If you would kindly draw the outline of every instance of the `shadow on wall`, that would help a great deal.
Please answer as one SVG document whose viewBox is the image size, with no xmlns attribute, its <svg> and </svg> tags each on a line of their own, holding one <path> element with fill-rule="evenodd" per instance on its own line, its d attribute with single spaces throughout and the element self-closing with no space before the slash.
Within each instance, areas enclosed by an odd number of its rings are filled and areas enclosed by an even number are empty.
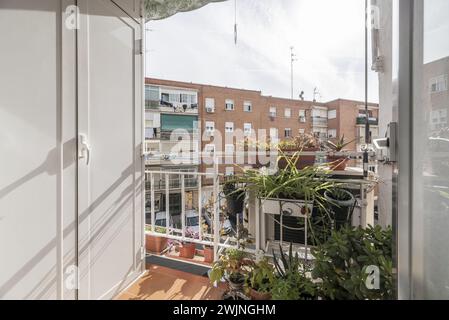
<svg viewBox="0 0 449 320">
<path fill-rule="evenodd" d="M 78 253 L 73 250 L 66 253 L 63 259 L 65 265 L 77 264 L 74 258 L 75 256 L 83 257 L 90 246 L 103 237 L 110 224 L 121 217 L 119 215 L 127 206 L 131 205 L 135 194 L 141 193 L 143 185 L 140 180 L 136 186 L 132 184 L 126 187 L 122 192 L 120 196 L 101 216 L 96 224 L 91 227 L 90 234 L 85 237 L 78 240 L 79 244 Z M 5 283 L 0 286 L 0 299 L 5 298 L 12 289 L 42 260 L 54 249 L 60 247 L 60 239 L 56 236 L 48 243 L 13 275 Z M 38 167 L 13 183 L 0 190 L 0 200 L 15 190 L 21 185 L 42 174 L 55 175 L 59 174 L 52 164 L 57 163 L 59 158 L 57 148 L 48 153 L 46 160 Z M 79 214 L 78 219 L 78 224 L 81 224 L 89 218 L 91 212 L 100 206 L 103 201 L 127 179 L 135 173 L 134 165 L 130 165 L 121 173 L 120 177 L 103 192 L 98 198 L 94 200 L 86 210 Z M 58 285 L 58 271 L 56 266 L 47 272 L 37 285 L 24 297 L 27 299 L 42 299 Z M 63 164 L 63 168 L 67 168 L 75 162 L 75 155 L 72 150 L 76 150 L 76 142 L 74 138 L 64 144 Z M 121 229 L 132 217 L 128 217 L 122 221 L 117 229 L 109 238 L 98 252 L 103 252 L 117 235 L 120 233 Z M 76 223 L 71 223 L 61 232 L 64 238 L 71 233 L 76 231 Z M 100 258 L 101 254 L 98 254 L 91 258 L 89 268 L 80 274 L 80 278 L 87 275 L 90 269 Z M 116 290 L 116 294 L 123 289 L 122 285 L 126 280 L 126 276 Z M 141 255 L 137 254 L 136 259 Z M 134 151 L 137 152 L 139 148 Z"/>
</svg>

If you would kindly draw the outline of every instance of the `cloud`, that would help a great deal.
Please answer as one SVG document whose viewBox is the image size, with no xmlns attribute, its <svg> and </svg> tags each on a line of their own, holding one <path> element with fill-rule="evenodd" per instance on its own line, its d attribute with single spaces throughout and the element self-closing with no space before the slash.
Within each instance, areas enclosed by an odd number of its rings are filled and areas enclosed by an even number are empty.
<svg viewBox="0 0 449 320">
<path fill-rule="evenodd" d="M 294 66 L 294 89 L 296 98 L 301 90 L 305 91 L 307 99 L 311 99 L 314 87 L 318 87 L 324 101 L 337 98 L 364 99 L 364 2 L 360 0 L 237 0 L 238 45 L 234 45 L 234 1 L 212 4 L 192 12 L 178 14 L 165 20 L 148 23 L 147 28 L 154 29 L 146 36 L 149 44 L 147 74 L 148 76 L 242 88 L 260 90 L 266 95 L 290 97 L 290 46 L 294 46 L 298 59 Z M 370 100 L 377 101 L 377 76 L 373 72 L 370 76 Z"/>
</svg>

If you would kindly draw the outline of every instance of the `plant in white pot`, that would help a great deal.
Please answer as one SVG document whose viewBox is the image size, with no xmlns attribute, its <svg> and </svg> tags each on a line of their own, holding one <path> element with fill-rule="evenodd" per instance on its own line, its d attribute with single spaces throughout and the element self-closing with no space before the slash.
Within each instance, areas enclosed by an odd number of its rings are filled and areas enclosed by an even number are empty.
<svg viewBox="0 0 449 320">
<path fill-rule="evenodd" d="M 315 205 L 321 212 L 327 212 L 326 200 L 323 195 L 325 191 L 333 188 L 335 184 L 327 180 L 330 172 L 326 170 L 321 166 L 307 167 L 303 169 L 298 169 L 296 165 L 297 157 L 301 156 L 297 154 L 294 157 L 287 159 L 287 166 L 283 169 L 278 170 L 276 173 L 270 173 L 267 168 L 263 168 L 258 170 L 252 169 L 245 170 L 241 176 L 235 178 L 243 185 L 242 189 L 248 192 L 253 192 L 261 201 L 263 213 L 278 215 L 283 214 L 287 210 L 292 216 L 310 218 Z"/>
</svg>

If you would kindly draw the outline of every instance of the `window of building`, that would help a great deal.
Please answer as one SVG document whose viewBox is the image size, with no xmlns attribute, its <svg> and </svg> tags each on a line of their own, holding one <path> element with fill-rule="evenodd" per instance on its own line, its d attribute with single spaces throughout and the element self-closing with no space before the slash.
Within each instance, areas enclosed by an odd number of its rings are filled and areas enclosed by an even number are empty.
<svg viewBox="0 0 449 320">
<path fill-rule="evenodd" d="M 215 110 L 215 99 L 213 98 L 207 98 L 205 99 L 205 103 L 206 111 L 209 112 L 214 112 Z"/>
<path fill-rule="evenodd" d="M 278 138 L 278 129 L 276 128 L 270 128 L 270 137 L 271 139 Z"/>
<path fill-rule="evenodd" d="M 226 122 L 225 125 L 225 132 L 228 133 L 233 133 L 234 131 L 234 123 L 232 122 Z"/>
<path fill-rule="evenodd" d="M 305 123 L 306 121 L 306 110 L 299 110 L 299 118 L 300 122 Z"/>
<path fill-rule="evenodd" d="M 285 128 L 284 133 L 285 138 L 290 138 L 292 136 L 292 132 L 291 128 Z"/>
<path fill-rule="evenodd" d="M 252 112 L 252 103 L 248 101 L 245 101 L 244 104 L 244 112 Z"/>
<path fill-rule="evenodd" d="M 441 76 L 430 79 L 429 88 L 430 86 L 430 92 L 432 93 L 436 93 L 446 91 L 448 90 L 448 75 L 441 75 Z"/>
<path fill-rule="evenodd" d="M 226 167 L 226 176 L 230 176 L 234 175 L 234 167 Z"/>
<path fill-rule="evenodd" d="M 277 113 L 277 111 L 276 107 L 270 107 L 270 112 L 269 110 L 270 117 L 276 117 Z"/>
<path fill-rule="evenodd" d="M 285 108 L 284 112 L 284 116 L 287 118 L 290 118 L 291 116 L 291 108 Z"/>
<path fill-rule="evenodd" d="M 206 144 L 205 147 L 205 153 L 211 155 L 215 153 L 215 145 L 213 144 Z"/>
<path fill-rule="evenodd" d="M 336 110 L 331 110 L 329 111 L 328 112 L 328 119 L 336 119 L 337 115 L 337 114 Z"/>
<path fill-rule="evenodd" d="M 329 129 L 328 132 L 328 138 L 336 138 L 337 136 L 337 130 L 335 129 Z"/>
<path fill-rule="evenodd" d="M 215 130 L 215 123 L 212 121 L 206 121 L 205 126 L 206 133 L 213 135 L 213 134 Z"/>
<path fill-rule="evenodd" d="M 226 144 L 225 147 L 225 154 L 228 155 L 233 155 L 234 153 L 234 149 L 235 149 L 233 144 Z"/>
<path fill-rule="evenodd" d="M 250 123 L 244 123 L 244 135 L 247 136 L 245 135 L 250 135 L 252 132 L 252 124 Z"/>
<path fill-rule="evenodd" d="M 234 100 L 228 99 L 226 99 L 225 104 L 225 110 L 228 111 L 233 111 L 234 109 Z"/>
<path fill-rule="evenodd" d="M 298 129 L 299 134 L 304 134 L 305 133 L 305 129 L 300 128 L 299 131 Z"/>
</svg>

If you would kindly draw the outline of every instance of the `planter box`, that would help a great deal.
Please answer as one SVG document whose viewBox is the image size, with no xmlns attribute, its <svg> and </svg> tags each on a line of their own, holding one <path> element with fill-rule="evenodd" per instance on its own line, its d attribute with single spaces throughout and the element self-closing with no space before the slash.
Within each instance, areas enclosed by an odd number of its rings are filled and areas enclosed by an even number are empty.
<svg viewBox="0 0 449 320">
<path fill-rule="evenodd" d="M 316 157 L 314 154 L 313 156 L 309 155 L 301 155 L 301 153 L 299 153 L 299 158 L 297 162 L 296 163 L 296 168 L 299 170 L 305 169 L 303 168 L 314 166 L 316 161 Z M 285 157 L 281 157 L 278 162 L 278 166 L 280 170 L 286 169 L 287 165 L 288 165 L 287 161 Z M 305 148 L 301 151 L 304 152 L 316 152 L 321 150 L 318 148 Z M 298 152 L 301 150 L 295 149 L 284 149 L 281 151 L 286 152 Z"/>
<path fill-rule="evenodd" d="M 298 200 L 280 199 L 261 199 L 262 212 L 265 214 L 277 215 L 281 215 L 281 206 L 282 204 L 282 209 L 286 215 L 296 217 L 305 217 L 311 214 L 313 209 L 313 201 Z"/>
<path fill-rule="evenodd" d="M 168 239 L 164 237 L 155 236 L 153 235 L 147 234 L 145 235 L 146 241 L 146 245 L 145 243 L 146 249 L 149 253 L 150 252 L 159 254 L 164 251 L 167 246 L 167 243 Z"/>
</svg>

